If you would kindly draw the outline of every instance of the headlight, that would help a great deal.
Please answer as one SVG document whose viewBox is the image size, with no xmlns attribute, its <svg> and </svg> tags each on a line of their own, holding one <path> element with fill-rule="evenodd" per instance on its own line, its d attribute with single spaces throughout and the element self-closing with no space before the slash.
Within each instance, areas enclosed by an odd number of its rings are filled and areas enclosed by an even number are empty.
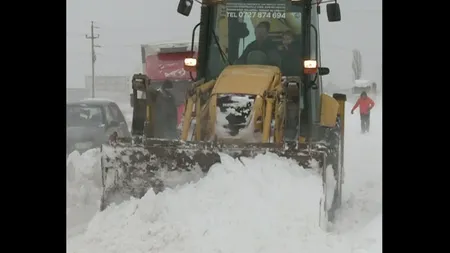
<svg viewBox="0 0 450 253">
<path fill-rule="evenodd" d="M 197 64 L 197 59 L 193 58 L 185 58 L 184 61 L 184 65 L 188 67 L 195 67 Z"/>
<path fill-rule="evenodd" d="M 89 149 L 93 146 L 93 142 L 80 142 L 82 143 L 77 143 L 74 145 L 76 149 L 85 150 L 85 149 Z"/>
<path fill-rule="evenodd" d="M 315 60 L 305 60 L 304 63 L 304 68 L 313 69 L 317 68 L 317 61 Z"/>
</svg>

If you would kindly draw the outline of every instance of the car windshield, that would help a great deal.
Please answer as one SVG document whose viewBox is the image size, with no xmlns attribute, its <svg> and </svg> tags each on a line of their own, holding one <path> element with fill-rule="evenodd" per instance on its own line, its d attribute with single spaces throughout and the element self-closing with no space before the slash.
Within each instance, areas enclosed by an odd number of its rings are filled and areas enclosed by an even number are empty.
<svg viewBox="0 0 450 253">
<path fill-rule="evenodd" d="M 209 49 L 208 70 L 208 74 L 212 77 L 218 76 L 226 65 L 233 64 L 248 64 L 271 65 L 280 67 L 284 75 L 300 76 L 302 72 L 301 65 L 302 60 L 301 41 L 303 4 L 292 5 L 290 0 L 229 0 L 225 3 L 217 4 L 215 10 L 215 18 L 213 21 L 214 33 L 216 37 L 212 36 Z"/>
<path fill-rule="evenodd" d="M 88 127 L 90 126 L 94 127 L 99 126 L 103 123 L 102 111 L 100 106 L 95 106 L 84 104 L 78 104 L 76 105 L 67 105 L 66 121 L 68 127 L 77 126 L 84 126 Z"/>
</svg>

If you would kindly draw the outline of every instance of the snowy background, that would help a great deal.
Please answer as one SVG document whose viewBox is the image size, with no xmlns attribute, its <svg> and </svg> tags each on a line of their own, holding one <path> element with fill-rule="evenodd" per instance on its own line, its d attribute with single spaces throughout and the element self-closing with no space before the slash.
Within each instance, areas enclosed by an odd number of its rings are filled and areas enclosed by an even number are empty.
<svg viewBox="0 0 450 253">
<path fill-rule="evenodd" d="M 346 176 L 343 195 L 343 205 L 336 222 L 328 233 L 318 228 L 319 202 L 321 191 L 321 181 L 309 171 L 303 169 L 291 161 L 271 154 L 259 156 L 254 159 L 243 159 L 244 165 L 226 156 L 222 156 L 223 163 L 215 165 L 207 176 L 196 183 L 186 185 L 155 195 L 149 191 L 142 199 L 128 201 L 116 206 L 112 206 L 103 212 L 97 212 L 101 193 L 99 150 L 90 150 L 81 155 L 75 152 L 71 154 L 67 161 L 67 253 L 93 252 L 100 253 L 125 252 L 236 252 L 259 252 L 356 253 L 381 253 L 382 199 L 382 159 L 381 155 L 382 117 L 382 102 L 380 98 L 372 111 L 371 132 L 361 136 L 359 114 L 350 115 L 351 104 L 347 104 L 346 143 L 345 164 Z"/>
<path fill-rule="evenodd" d="M 67 0 L 67 87 L 71 88 L 84 87 L 84 75 L 90 75 L 90 42 L 84 35 L 90 33 L 90 21 L 94 20 L 99 28 L 94 31 L 101 36 L 95 42 L 103 47 L 96 49 L 97 53 L 96 71 L 98 75 L 123 75 L 128 76 L 141 71 L 141 57 L 140 44 L 156 43 L 163 41 L 190 41 L 192 29 L 198 21 L 199 7 L 196 3 L 190 17 L 184 17 L 176 12 L 178 0 Z M 339 0 L 341 8 L 342 22 L 328 23 L 324 5 L 320 17 L 320 28 L 323 64 L 331 69 L 330 75 L 324 77 L 324 84 L 331 82 L 344 87 L 351 86 L 352 80 L 352 71 L 351 66 L 353 49 L 359 49 L 362 55 L 363 67 L 362 78 L 372 80 L 382 85 L 382 0 Z"/>
</svg>

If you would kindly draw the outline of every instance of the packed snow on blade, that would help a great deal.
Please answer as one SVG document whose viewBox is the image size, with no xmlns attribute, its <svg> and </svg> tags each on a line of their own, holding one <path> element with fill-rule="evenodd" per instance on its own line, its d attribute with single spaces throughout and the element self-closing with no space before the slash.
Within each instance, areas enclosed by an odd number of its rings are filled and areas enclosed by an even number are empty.
<svg viewBox="0 0 450 253">
<path fill-rule="evenodd" d="M 298 151 L 297 142 L 278 146 L 269 143 L 239 144 L 210 143 L 206 142 L 189 142 L 149 139 L 143 143 L 130 145 L 117 143 L 113 146 L 107 145 L 102 145 L 102 163 L 103 191 L 101 211 L 111 203 L 119 203 L 131 197 L 140 198 L 151 188 L 156 193 L 163 191 L 167 187 L 171 188 L 189 182 L 194 182 L 205 175 L 214 163 L 220 163 L 220 153 L 225 153 L 235 158 L 244 157 L 251 157 L 268 152 L 293 159 L 306 168 L 312 168 L 311 155 L 315 161 L 320 161 L 320 167 L 326 159 L 325 147 L 322 146 L 323 151 L 317 150 L 310 153 Z"/>
</svg>

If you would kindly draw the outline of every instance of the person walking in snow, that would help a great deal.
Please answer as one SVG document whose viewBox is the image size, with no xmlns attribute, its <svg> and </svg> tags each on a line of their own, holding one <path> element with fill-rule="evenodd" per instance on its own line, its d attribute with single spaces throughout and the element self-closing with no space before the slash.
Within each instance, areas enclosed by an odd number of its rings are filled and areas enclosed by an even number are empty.
<svg viewBox="0 0 450 253">
<path fill-rule="evenodd" d="M 360 97 L 357 101 L 353 107 L 351 111 L 351 114 L 353 114 L 354 110 L 359 107 L 360 114 L 361 120 L 361 132 L 364 133 L 369 132 L 370 126 L 370 113 L 371 109 L 375 106 L 375 104 L 373 100 L 367 96 L 367 92 L 363 91 L 360 96 Z"/>
</svg>

